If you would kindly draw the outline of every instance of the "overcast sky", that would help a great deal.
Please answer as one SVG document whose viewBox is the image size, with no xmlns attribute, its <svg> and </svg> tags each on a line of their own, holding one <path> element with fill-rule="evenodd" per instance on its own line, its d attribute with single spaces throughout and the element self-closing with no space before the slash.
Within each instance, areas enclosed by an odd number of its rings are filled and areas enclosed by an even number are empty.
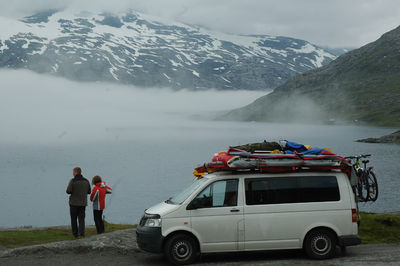
<svg viewBox="0 0 400 266">
<path fill-rule="evenodd" d="M 13 0 L 0 0 L 0 15 L 19 17 L 42 9 L 57 8 L 64 8 L 83 9 L 91 11 L 105 11 L 116 12 L 130 8 L 152 15 L 191 24 L 195 24 L 207 27 L 214 30 L 232 33 L 247 34 L 266 34 L 288 36 L 304 39 L 316 44 L 333 47 L 358 47 L 375 40 L 384 33 L 400 25 L 400 1 L 395 0 L 290 0 L 155 0 Z"/>
</svg>

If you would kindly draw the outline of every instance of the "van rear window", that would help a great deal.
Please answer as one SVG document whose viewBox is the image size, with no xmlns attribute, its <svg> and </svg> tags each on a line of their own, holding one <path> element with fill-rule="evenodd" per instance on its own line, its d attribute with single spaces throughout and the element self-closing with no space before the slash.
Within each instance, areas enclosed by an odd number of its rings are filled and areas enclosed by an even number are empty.
<svg viewBox="0 0 400 266">
<path fill-rule="evenodd" d="M 245 180 L 246 194 L 246 204 L 249 205 L 274 204 L 293 203 L 315 202 L 338 201 L 340 200 L 340 195 L 337 180 L 335 176 L 299 176 L 295 177 L 283 177 L 269 178 L 247 179 Z"/>
</svg>

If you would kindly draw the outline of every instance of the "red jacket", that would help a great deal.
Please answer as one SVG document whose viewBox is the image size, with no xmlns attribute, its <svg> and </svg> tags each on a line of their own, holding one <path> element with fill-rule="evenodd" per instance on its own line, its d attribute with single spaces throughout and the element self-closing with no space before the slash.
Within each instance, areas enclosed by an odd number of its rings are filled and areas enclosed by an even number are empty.
<svg viewBox="0 0 400 266">
<path fill-rule="evenodd" d="M 112 189 L 110 187 L 106 186 L 105 182 L 98 182 L 100 183 L 96 183 L 95 186 L 94 186 L 90 196 L 90 199 L 93 203 L 93 209 L 96 210 L 103 210 L 105 207 L 105 200 L 106 194 L 110 194 L 112 191 Z"/>
</svg>

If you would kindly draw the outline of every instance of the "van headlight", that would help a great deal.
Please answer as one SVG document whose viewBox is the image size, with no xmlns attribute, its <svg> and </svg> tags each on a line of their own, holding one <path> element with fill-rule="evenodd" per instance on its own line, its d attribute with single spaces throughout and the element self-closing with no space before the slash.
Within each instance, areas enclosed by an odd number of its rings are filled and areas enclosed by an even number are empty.
<svg viewBox="0 0 400 266">
<path fill-rule="evenodd" d="M 157 218 L 151 218 L 147 219 L 144 226 L 147 227 L 161 227 L 161 218 L 155 219 Z"/>
<path fill-rule="evenodd" d="M 149 214 L 145 213 L 140 222 L 140 225 L 146 227 L 161 227 L 162 221 L 160 215 L 156 214 Z"/>
</svg>

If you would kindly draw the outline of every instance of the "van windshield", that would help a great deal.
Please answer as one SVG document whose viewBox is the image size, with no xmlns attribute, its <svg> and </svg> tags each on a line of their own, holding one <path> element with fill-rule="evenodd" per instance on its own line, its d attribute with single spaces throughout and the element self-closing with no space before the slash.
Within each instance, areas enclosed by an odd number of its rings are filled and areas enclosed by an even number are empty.
<svg viewBox="0 0 400 266">
<path fill-rule="evenodd" d="M 181 204 L 195 191 L 204 183 L 207 181 L 206 178 L 202 178 L 195 181 L 189 186 L 185 189 L 176 195 L 167 200 L 166 203 L 172 204 L 176 204 L 180 205 Z"/>
</svg>

